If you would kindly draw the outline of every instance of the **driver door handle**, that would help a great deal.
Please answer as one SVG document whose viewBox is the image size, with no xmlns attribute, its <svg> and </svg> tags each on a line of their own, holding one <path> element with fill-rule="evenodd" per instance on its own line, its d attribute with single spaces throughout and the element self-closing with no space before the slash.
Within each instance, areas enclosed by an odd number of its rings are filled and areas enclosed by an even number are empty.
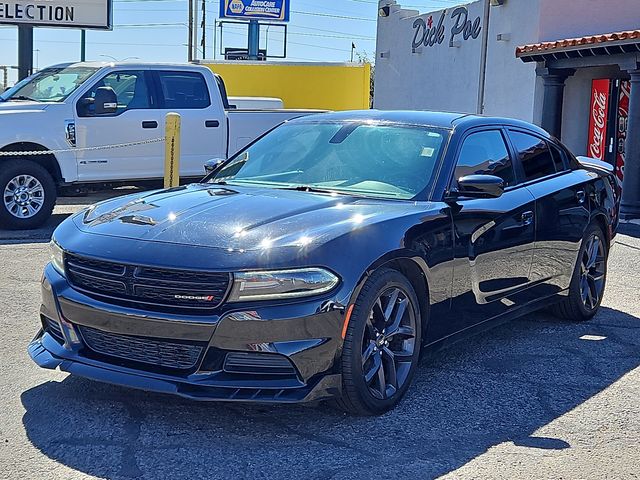
<svg viewBox="0 0 640 480">
<path fill-rule="evenodd" d="M 154 129 L 158 127 L 158 122 L 156 121 L 143 121 L 142 124 L 142 128 L 147 129 Z"/>
</svg>

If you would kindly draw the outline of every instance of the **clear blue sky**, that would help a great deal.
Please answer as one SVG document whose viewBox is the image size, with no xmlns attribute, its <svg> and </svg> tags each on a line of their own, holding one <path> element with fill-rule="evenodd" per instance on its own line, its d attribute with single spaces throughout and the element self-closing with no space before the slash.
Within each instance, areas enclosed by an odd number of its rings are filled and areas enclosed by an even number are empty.
<svg viewBox="0 0 640 480">
<path fill-rule="evenodd" d="M 114 30 L 109 32 L 87 31 L 87 60 L 106 60 L 105 54 L 120 60 L 129 57 L 137 57 L 145 61 L 187 61 L 187 0 L 114 0 Z M 346 61 L 350 59 L 351 42 L 355 43 L 357 52 L 368 54 L 369 58 L 374 59 L 377 10 L 378 0 L 291 0 L 291 11 L 287 47 L 287 59 L 294 61 Z M 54 63 L 80 60 L 80 34 L 79 30 L 36 28 L 34 36 L 34 66 L 41 68 Z M 17 65 L 17 27 L 3 25 L 0 29 L 0 65 Z M 242 26 L 224 26 L 223 35 L 224 47 L 246 47 L 246 29 Z M 213 21 L 218 18 L 219 1 L 206 0 L 207 20 L 207 58 L 213 58 Z M 464 2 L 457 0 L 407 0 L 405 6 L 418 9 L 423 12 L 442 8 Z M 271 54 L 281 54 L 283 46 L 281 29 L 271 28 L 268 34 L 268 49 Z M 262 29 L 260 46 L 264 49 L 267 32 Z M 10 84 L 15 80 L 15 69 L 10 77 Z"/>
</svg>

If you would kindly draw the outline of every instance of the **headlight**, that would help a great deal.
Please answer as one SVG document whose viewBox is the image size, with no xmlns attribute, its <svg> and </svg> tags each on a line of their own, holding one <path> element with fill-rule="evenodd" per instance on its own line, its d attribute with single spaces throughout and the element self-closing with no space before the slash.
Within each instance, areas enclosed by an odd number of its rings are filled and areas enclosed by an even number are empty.
<svg viewBox="0 0 640 480">
<path fill-rule="evenodd" d="M 304 268 L 304 269 L 269 271 L 241 272 L 234 274 L 234 281 L 229 300 L 231 302 L 274 299 L 281 299 L 305 297 L 319 294 L 329 291 L 337 285 L 339 280 L 332 272 L 319 268 Z"/>
<path fill-rule="evenodd" d="M 50 261 L 52 265 L 60 274 L 64 275 L 64 257 L 62 248 L 56 243 L 54 239 L 52 239 L 49 244 L 50 254 Z"/>
</svg>

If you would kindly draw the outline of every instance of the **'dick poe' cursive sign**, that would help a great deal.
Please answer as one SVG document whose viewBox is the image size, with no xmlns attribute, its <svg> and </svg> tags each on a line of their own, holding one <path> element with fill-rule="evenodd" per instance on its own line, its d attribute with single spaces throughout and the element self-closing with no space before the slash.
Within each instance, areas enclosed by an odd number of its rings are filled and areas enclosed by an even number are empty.
<svg viewBox="0 0 640 480">
<path fill-rule="evenodd" d="M 435 23 L 433 15 L 429 16 L 427 19 L 420 17 L 415 20 L 413 24 L 414 32 L 412 47 L 416 48 L 422 45 L 431 47 L 444 43 L 446 36 L 446 30 L 445 23 L 447 15 L 447 10 L 443 10 L 441 14 L 439 20 Z M 482 29 L 480 15 L 473 21 L 469 19 L 469 13 L 467 7 L 461 6 L 453 10 L 450 17 L 452 24 L 449 33 L 449 46 L 454 47 L 456 39 L 470 40 L 478 38 Z"/>
</svg>

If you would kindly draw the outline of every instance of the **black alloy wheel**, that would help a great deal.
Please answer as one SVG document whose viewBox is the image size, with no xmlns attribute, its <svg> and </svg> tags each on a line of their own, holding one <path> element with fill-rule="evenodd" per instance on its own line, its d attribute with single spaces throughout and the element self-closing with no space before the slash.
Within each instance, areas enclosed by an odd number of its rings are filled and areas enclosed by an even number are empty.
<svg viewBox="0 0 640 480">
<path fill-rule="evenodd" d="M 602 229 L 597 225 L 591 224 L 585 232 L 573 273 L 567 297 L 557 304 L 551 307 L 551 311 L 558 317 L 574 321 L 584 321 L 593 317 L 599 308 L 604 294 L 606 283 L 608 252 L 608 243 Z"/>
<path fill-rule="evenodd" d="M 595 309 L 600 303 L 604 288 L 605 283 L 606 263 L 605 250 L 603 242 L 597 233 L 593 233 L 588 239 L 584 250 L 581 257 L 580 278 L 580 285 L 581 297 L 586 309 L 591 310 Z"/>
<path fill-rule="evenodd" d="M 337 402 L 339 407 L 351 413 L 359 415 L 374 415 L 383 413 L 394 407 L 401 399 L 409 387 L 419 359 L 422 323 L 418 299 L 412 285 L 406 277 L 396 270 L 386 268 L 374 272 L 364 285 L 354 304 L 345 339 L 342 355 L 343 396 Z"/>
<path fill-rule="evenodd" d="M 400 287 L 391 287 L 379 295 L 370 311 L 365 328 L 362 347 L 362 366 L 364 379 L 372 395 L 379 399 L 386 399 L 392 397 L 404 384 L 407 380 L 410 369 L 415 348 L 416 328 L 416 322 L 414 308 L 409 308 L 411 302 L 407 294 Z"/>
</svg>

